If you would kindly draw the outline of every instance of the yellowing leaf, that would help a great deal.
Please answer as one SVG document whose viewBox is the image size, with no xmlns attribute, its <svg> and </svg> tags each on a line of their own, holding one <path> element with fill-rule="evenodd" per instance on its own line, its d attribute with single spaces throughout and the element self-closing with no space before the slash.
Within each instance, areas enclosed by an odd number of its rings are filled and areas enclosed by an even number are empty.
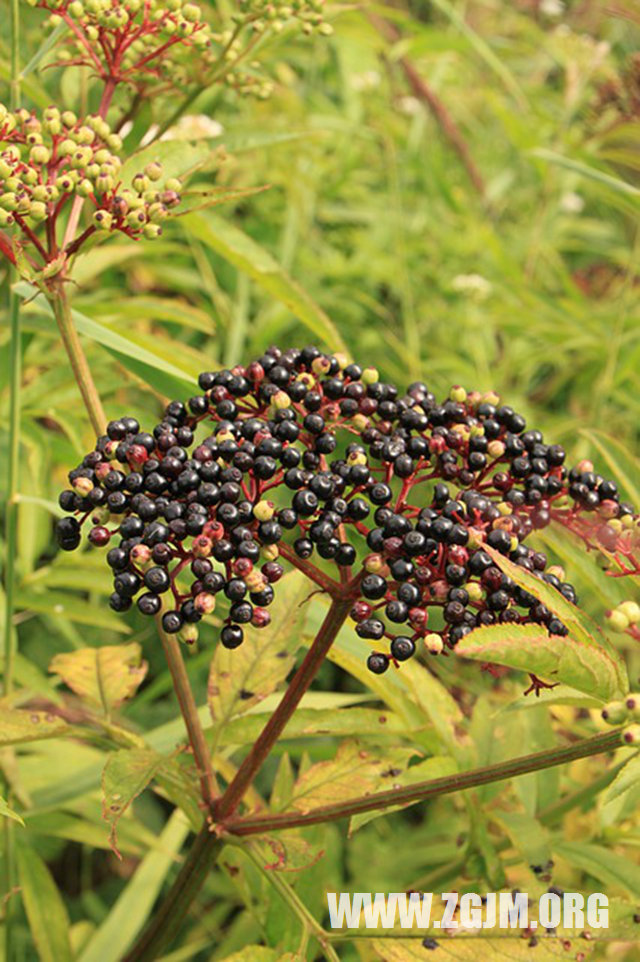
<svg viewBox="0 0 640 962">
<path fill-rule="evenodd" d="M 57 737 L 65 734 L 70 730 L 70 726 L 61 718 L 53 713 L 41 711 L 16 709 L 0 707 L 0 745 L 16 744 Z"/>
<path fill-rule="evenodd" d="M 343 801 L 374 792 L 393 788 L 408 768 L 409 760 L 417 755 L 417 749 L 396 747 L 386 756 L 378 749 L 373 749 L 356 740 L 341 744 L 334 759 L 314 764 L 301 775 L 295 784 L 290 807 L 303 813 L 320 806 Z"/>
<path fill-rule="evenodd" d="M 499 664 L 531 673 L 551 682 L 558 681 L 569 685 L 578 690 L 606 701 L 621 697 L 624 693 L 621 687 L 616 665 L 609 654 L 602 648 L 584 645 L 570 637 L 550 636 L 544 627 L 536 625 L 498 625 L 476 629 L 460 641 L 456 648 L 458 654 L 470 659 Z"/>
<path fill-rule="evenodd" d="M 126 645 L 79 649 L 73 652 L 56 655 L 51 662 L 50 671 L 55 673 L 77 694 L 92 706 L 99 708 L 108 716 L 111 710 L 133 695 L 145 676 L 148 666 L 141 658 L 141 646 L 134 642 Z"/>
</svg>

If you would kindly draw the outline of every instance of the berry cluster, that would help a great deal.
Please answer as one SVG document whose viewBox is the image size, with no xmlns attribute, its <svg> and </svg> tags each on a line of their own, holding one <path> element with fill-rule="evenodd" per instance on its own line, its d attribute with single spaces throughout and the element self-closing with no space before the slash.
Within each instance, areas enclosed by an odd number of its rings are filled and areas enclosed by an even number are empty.
<svg viewBox="0 0 640 962">
<path fill-rule="evenodd" d="M 47 24 L 53 29 L 63 22 L 70 28 L 69 47 L 61 57 L 63 61 L 88 67 L 101 78 L 111 84 L 126 83 L 135 85 L 138 90 L 150 83 L 181 84 L 189 80 L 189 68 L 195 65 L 189 49 L 206 50 L 210 43 L 210 28 L 202 19 L 201 9 L 196 3 L 179 0 L 72 0 L 27 0 L 31 6 L 37 6 L 51 13 Z"/>
<path fill-rule="evenodd" d="M 130 188 L 121 182 L 120 139 L 100 116 L 90 116 L 80 120 L 74 113 L 53 107 L 45 109 L 41 118 L 26 109 L 10 112 L 0 103 L 0 227 L 14 226 L 21 230 L 23 242 L 36 250 L 46 262 L 57 253 L 56 226 L 59 215 L 71 197 L 88 198 L 94 207 L 92 226 L 78 238 L 73 237 L 63 253 L 72 254 L 95 231 L 120 231 L 135 239 L 142 237 L 153 239 L 162 233 L 161 223 L 180 201 L 180 182 L 176 179 L 164 180 L 161 164 L 152 163 L 134 177 Z M 46 226 L 45 237 L 40 241 L 37 228 Z"/>
<path fill-rule="evenodd" d="M 111 422 L 94 449 L 69 476 L 72 488 L 61 495 L 60 506 L 78 516 L 59 522 L 58 539 L 64 549 L 78 547 L 82 522 L 93 517 L 90 542 L 106 546 L 116 534 L 120 542 L 108 552 L 114 575 L 113 608 L 125 611 L 136 597 L 141 612 L 162 615 L 164 628 L 193 641 L 195 621 L 214 610 L 219 592 L 231 602 L 220 640 L 230 648 L 242 643 L 242 624 L 265 625 L 284 557 L 327 590 L 353 600 L 352 615 L 358 635 L 386 649 L 371 653 L 367 666 L 377 674 L 413 655 L 420 640 L 433 655 L 452 649 L 472 628 L 497 623 L 538 623 L 554 635 L 567 635 L 567 629 L 548 609 L 499 570 L 487 546 L 546 581 L 574 604 L 577 596 L 559 567 L 547 567 L 547 557 L 524 543 L 531 533 L 557 519 L 587 539 L 605 540 L 604 550 L 630 557 L 638 542 L 637 521 L 630 505 L 620 502 L 615 485 L 596 474 L 587 462 L 568 472 L 562 447 L 545 443 L 540 431 L 526 429 L 524 418 L 493 395 L 470 394 L 456 386 L 441 404 L 423 383 L 413 383 L 403 397 L 394 385 L 381 383 L 376 371 L 309 347 L 302 350 L 272 348 L 251 364 L 199 376 L 200 393 L 185 403 L 173 401 L 152 433 L 143 433 L 134 417 Z M 338 569 L 338 581 L 326 574 L 331 565 Z"/>
</svg>

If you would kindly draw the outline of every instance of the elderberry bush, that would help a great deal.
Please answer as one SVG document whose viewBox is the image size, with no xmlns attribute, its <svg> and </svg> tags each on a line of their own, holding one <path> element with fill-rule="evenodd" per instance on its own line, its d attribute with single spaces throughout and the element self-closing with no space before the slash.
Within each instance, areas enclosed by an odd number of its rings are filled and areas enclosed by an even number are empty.
<svg viewBox="0 0 640 962">
<path fill-rule="evenodd" d="M 70 488 L 60 494 L 60 506 L 72 515 L 57 523 L 58 544 L 67 551 L 80 546 L 82 525 L 90 523 L 89 542 L 109 549 L 106 557 L 115 577 L 111 608 L 126 612 L 134 602 L 143 614 L 161 616 L 163 630 L 191 643 L 197 638 L 197 622 L 222 606 L 221 644 L 230 649 L 242 644 L 244 626 L 266 627 L 276 584 L 285 572 L 282 561 L 301 567 L 324 588 L 353 600 L 351 614 L 357 634 L 374 645 L 367 664 L 377 674 L 412 657 L 420 645 L 432 655 L 447 654 L 474 628 L 498 623 L 539 624 L 560 641 L 568 629 L 551 611 L 501 571 L 487 547 L 547 582 L 571 603 L 577 604 L 576 592 L 559 567 L 548 566 L 546 555 L 527 544 L 530 535 L 555 521 L 575 532 L 588 546 L 615 557 L 631 557 L 638 546 L 638 524 L 632 506 L 620 501 L 615 484 L 601 477 L 587 461 L 568 471 L 562 446 L 546 443 L 539 430 L 528 429 L 524 418 L 493 394 L 468 393 L 458 386 L 440 403 L 424 383 L 413 383 L 404 395 L 393 385 L 380 382 L 376 371 L 311 347 L 282 351 L 274 346 L 249 365 L 199 375 L 200 394 L 168 404 L 161 422 L 148 432 L 130 415 L 110 422 L 94 448 L 69 475 Z"/>
</svg>

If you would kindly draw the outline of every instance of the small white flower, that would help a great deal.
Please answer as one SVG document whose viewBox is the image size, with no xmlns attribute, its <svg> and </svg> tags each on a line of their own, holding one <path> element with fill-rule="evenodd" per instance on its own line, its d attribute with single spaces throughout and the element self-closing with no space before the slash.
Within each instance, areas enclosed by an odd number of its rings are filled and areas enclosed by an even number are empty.
<svg viewBox="0 0 640 962">
<path fill-rule="evenodd" d="M 160 139 L 164 141 L 169 140 L 194 140 L 220 137 L 224 131 L 223 126 L 216 120 L 204 114 L 198 115 L 186 115 L 181 118 L 178 123 L 165 132 Z"/>
<path fill-rule="evenodd" d="M 381 79 L 380 73 L 375 70 L 370 70 L 359 74 L 354 74 L 351 78 L 351 85 L 354 90 L 359 91 L 367 91 L 379 86 Z"/>
<path fill-rule="evenodd" d="M 542 14 L 549 17 L 559 17 L 565 12 L 565 3 L 561 0 L 541 0 L 539 9 Z"/>
<path fill-rule="evenodd" d="M 399 110 L 406 115 L 413 116 L 417 115 L 422 110 L 420 101 L 415 97 L 407 95 L 399 98 L 398 103 Z"/>
<path fill-rule="evenodd" d="M 463 294 L 479 301 L 485 300 L 492 293 L 493 287 L 490 281 L 475 272 L 470 274 L 461 274 L 454 277 L 451 283 L 452 290 L 458 293 Z"/>
<path fill-rule="evenodd" d="M 579 213 L 584 209 L 585 203 L 583 198 L 575 192 L 571 191 L 564 193 L 561 197 L 559 203 L 560 210 L 566 213 Z"/>
</svg>

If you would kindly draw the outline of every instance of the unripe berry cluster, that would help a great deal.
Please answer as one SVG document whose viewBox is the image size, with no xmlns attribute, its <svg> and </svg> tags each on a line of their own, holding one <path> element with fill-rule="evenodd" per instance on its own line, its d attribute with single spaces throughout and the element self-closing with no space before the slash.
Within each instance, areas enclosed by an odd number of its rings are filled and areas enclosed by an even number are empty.
<svg viewBox="0 0 640 962">
<path fill-rule="evenodd" d="M 577 473 L 565 470 L 565 451 L 527 428 L 523 417 L 493 395 L 469 394 L 458 386 L 440 403 L 424 383 L 413 383 L 403 397 L 394 385 L 380 382 L 377 371 L 310 348 L 282 351 L 273 347 L 251 364 L 199 376 L 200 395 L 168 404 L 163 421 L 147 434 L 133 417 L 112 422 L 94 449 L 69 476 L 72 488 L 61 495 L 60 506 L 78 516 L 59 522 L 58 541 L 64 549 L 78 547 L 82 522 L 93 517 L 90 541 L 99 546 L 120 539 L 107 558 L 115 573 L 112 607 L 124 611 L 136 595 L 143 613 L 163 613 L 164 628 L 194 639 L 193 623 L 213 610 L 220 592 L 231 602 L 220 640 L 230 648 L 242 642 L 242 624 L 266 625 L 274 584 L 284 571 L 276 559 L 284 558 L 325 587 L 332 565 L 340 572 L 327 589 L 351 599 L 356 633 L 376 645 L 367 663 L 376 674 L 413 656 L 420 640 L 432 655 L 450 650 L 475 627 L 500 623 L 537 623 L 558 637 L 568 630 L 551 611 L 499 570 L 487 548 L 504 555 L 576 603 L 576 594 L 559 567 L 547 567 L 547 556 L 524 543 L 531 533 L 555 520 L 591 531 L 617 520 L 623 528 L 619 543 L 627 550 L 626 518 L 638 530 L 631 506 L 619 501 L 616 486 L 580 465 Z"/>
<path fill-rule="evenodd" d="M 49 258 L 37 236 L 37 228 L 48 221 L 47 239 L 55 238 L 55 223 L 70 197 L 87 198 L 94 206 L 92 231 L 122 231 L 132 238 L 156 238 L 162 233 L 161 223 L 180 201 L 180 182 L 175 179 L 163 180 L 162 166 L 153 162 L 134 177 L 130 188 L 121 183 L 120 139 L 98 115 L 80 119 L 72 112 L 49 106 L 40 117 L 24 108 L 11 113 L 0 103 L 0 227 L 17 226 L 22 232 L 24 242 L 34 246 L 45 260 Z M 73 238 L 66 253 L 74 253 L 77 247 Z"/>
<path fill-rule="evenodd" d="M 126 82 L 139 86 L 155 81 L 178 83 L 186 81 L 190 72 L 189 68 L 197 65 L 189 55 L 190 47 L 205 50 L 211 42 L 209 26 L 202 19 L 201 7 L 197 4 L 180 0 L 58 0 L 28 0 L 30 5 L 40 7 L 50 12 L 49 25 L 52 29 L 64 21 L 71 27 L 70 47 L 61 59 L 91 67 L 100 77 L 113 83 Z"/>
</svg>

